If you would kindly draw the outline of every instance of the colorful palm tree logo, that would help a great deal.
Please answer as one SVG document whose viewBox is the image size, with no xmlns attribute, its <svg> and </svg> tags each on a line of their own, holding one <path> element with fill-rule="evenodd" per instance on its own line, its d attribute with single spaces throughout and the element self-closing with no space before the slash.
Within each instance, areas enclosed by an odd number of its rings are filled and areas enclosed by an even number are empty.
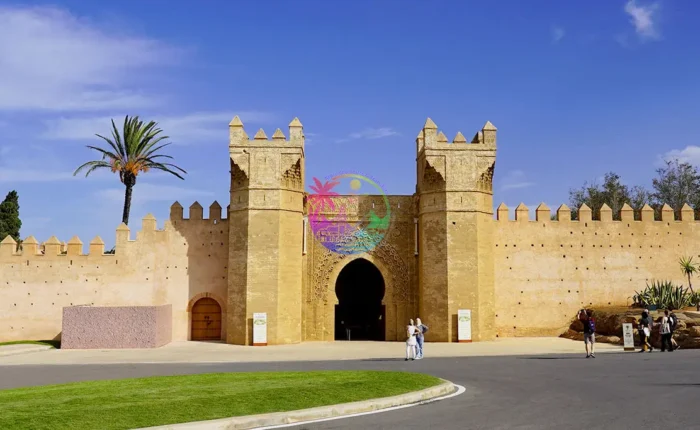
<svg viewBox="0 0 700 430">
<path fill-rule="evenodd" d="M 310 187 L 315 193 L 310 195 L 308 200 L 309 204 L 309 216 L 314 218 L 319 221 L 325 221 L 327 220 L 324 214 L 325 210 L 331 212 L 335 210 L 335 206 L 332 196 L 339 196 L 338 192 L 331 191 L 334 187 L 340 184 L 340 182 L 331 180 L 323 183 L 317 178 L 313 178 L 314 184 Z"/>
<path fill-rule="evenodd" d="M 313 178 L 314 185 L 309 186 L 313 192 L 308 198 L 309 206 L 308 210 L 310 225 L 316 239 L 328 249 L 334 252 L 344 254 L 353 254 L 367 252 L 379 245 L 389 228 L 391 216 L 391 209 L 388 199 L 379 185 L 375 182 L 363 176 L 354 174 L 343 174 L 334 177 L 327 181 L 322 182 L 317 178 Z M 383 217 L 378 215 L 372 207 L 365 215 L 357 213 L 362 200 L 357 194 L 363 183 L 371 190 L 373 196 L 381 196 L 386 213 Z M 349 184 L 352 191 L 349 195 L 341 195 L 333 189 L 344 179 L 350 180 Z"/>
</svg>

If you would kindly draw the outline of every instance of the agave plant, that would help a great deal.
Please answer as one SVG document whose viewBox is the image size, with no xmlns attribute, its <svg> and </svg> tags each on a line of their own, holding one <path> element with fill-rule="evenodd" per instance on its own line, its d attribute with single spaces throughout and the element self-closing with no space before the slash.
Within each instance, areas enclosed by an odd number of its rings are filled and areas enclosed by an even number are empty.
<svg viewBox="0 0 700 430">
<path fill-rule="evenodd" d="M 656 306 L 662 309 L 681 309 L 690 305 L 694 296 L 687 289 L 682 286 L 678 286 L 670 281 L 653 281 L 650 286 L 648 282 L 646 287 L 642 292 L 638 292 L 632 297 L 636 306 Z"/>
</svg>

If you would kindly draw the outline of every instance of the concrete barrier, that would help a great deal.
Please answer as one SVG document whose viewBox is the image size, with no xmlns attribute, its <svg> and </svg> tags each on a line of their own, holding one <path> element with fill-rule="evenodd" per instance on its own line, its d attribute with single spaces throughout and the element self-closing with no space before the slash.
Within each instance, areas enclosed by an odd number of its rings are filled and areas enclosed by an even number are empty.
<svg viewBox="0 0 700 430">
<path fill-rule="evenodd" d="M 169 304 L 160 306 L 128 306 L 108 307 L 78 306 L 64 307 L 62 324 L 61 349 L 109 349 L 132 348 L 157 348 L 172 342 L 172 306 Z"/>
</svg>

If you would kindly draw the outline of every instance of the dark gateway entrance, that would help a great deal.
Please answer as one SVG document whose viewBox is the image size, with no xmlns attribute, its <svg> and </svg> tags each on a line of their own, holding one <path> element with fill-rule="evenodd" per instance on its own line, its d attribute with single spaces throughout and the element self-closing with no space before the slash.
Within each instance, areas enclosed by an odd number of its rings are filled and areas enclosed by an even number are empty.
<svg viewBox="0 0 700 430">
<path fill-rule="evenodd" d="M 385 309 L 382 302 L 385 292 L 384 280 L 380 272 L 375 265 L 364 259 L 357 259 L 346 265 L 339 274 L 336 283 L 336 293 L 339 303 L 335 310 L 335 340 L 370 340 L 381 341 L 385 340 Z"/>
</svg>

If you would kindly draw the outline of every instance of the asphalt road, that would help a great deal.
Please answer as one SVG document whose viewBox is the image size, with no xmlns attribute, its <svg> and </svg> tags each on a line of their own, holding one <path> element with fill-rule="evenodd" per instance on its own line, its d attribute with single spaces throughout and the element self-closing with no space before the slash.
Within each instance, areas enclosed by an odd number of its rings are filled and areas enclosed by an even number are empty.
<svg viewBox="0 0 700 430">
<path fill-rule="evenodd" d="M 468 391 L 463 395 L 431 404 L 371 415 L 294 427 L 298 429 L 609 429 L 629 429 L 650 428 L 679 429 L 700 427 L 700 408 L 697 403 L 700 398 L 700 350 L 681 350 L 671 353 L 623 353 L 601 354 L 594 360 L 577 355 L 513 357 L 430 358 L 413 362 L 398 360 L 375 360 L 316 362 L 217 364 L 160 364 L 56 366 L 0 366 L 0 389 L 24 386 L 52 384 L 73 381 L 178 374 L 236 371 L 351 369 L 402 370 L 429 373 L 465 386 Z"/>
</svg>

